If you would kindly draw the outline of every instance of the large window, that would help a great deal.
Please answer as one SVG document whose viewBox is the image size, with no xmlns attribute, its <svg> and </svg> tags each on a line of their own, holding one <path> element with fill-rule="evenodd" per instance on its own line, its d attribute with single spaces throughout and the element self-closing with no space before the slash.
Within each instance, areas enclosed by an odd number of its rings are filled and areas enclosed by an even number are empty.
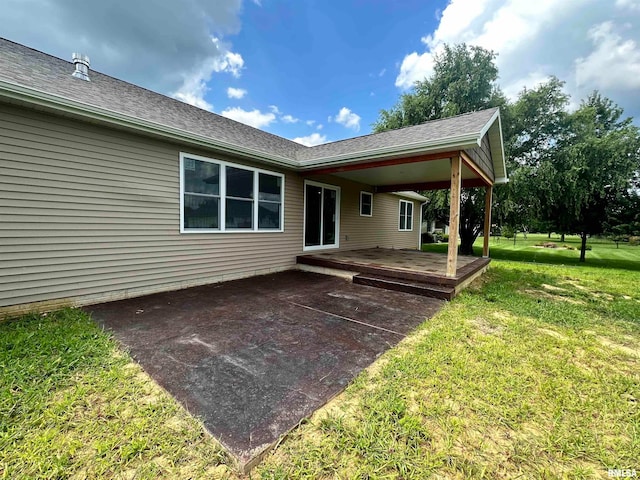
<svg viewBox="0 0 640 480">
<path fill-rule="evenodd" d="M 181 154 L 180 162 L 181 174 L 181 232 L 279 231 L 283 231 L 283 219 L 284 177 L 280 174 L 215 160 L 189 155 Z"/>
<path fill-rule="evenodd" d="M 399 231 L 413 231 L 413 202 L 404 200 L 400 200 L 399 209 Z"/>
<path fill-rule="evenodd" d="M 365 216 L 372 217 L 372 212 L 373 194 L 369 192 L 361 191 L 360 194 L 360 216 Z"/>
</svg>

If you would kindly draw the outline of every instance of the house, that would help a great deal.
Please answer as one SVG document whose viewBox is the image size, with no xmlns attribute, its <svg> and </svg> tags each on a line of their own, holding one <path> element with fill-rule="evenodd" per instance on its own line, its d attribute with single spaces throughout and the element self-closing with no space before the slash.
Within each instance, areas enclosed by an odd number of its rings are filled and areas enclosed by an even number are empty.
<svg viewBox="0 0 640 480">
<path fill-rule="evenodd" d="M 311 252 L 346 251 L 369 248 L 419 249 L 421 196 L 413 190 L 452 187 L 452 231 L 457 231 L 460 186 L 486 186 L 489 206 L 492 185 L 506 180 L 499 110 L 491 109 L 388 132 L 307 147 L 91 70 L 88 58 L 76 54 L 72 63 L 0 38 L 0 260 L 0 314 L 9 315 L 73 304 L 87 304 L 296 268 L 296 257 Z M 456 276 L 456 235 L 451 235 L 446 275 Z"/>
</svg>

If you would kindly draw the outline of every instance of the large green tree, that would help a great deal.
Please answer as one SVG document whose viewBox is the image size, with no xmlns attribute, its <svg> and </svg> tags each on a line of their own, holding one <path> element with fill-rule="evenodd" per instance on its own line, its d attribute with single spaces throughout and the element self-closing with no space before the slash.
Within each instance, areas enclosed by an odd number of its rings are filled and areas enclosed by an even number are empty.
<svg viewBox="0 0 640 480">
<path fill-rule="evenodd" d="M 418 124 L 428 121 L 485 109 L 506 104 L 506 99 L 497 85 L 498 70 L 495 64 L 495 54 L 480 47 L 461 44 L 453 46 L 446 45 L 441 53 L 434 55 L 433 75 L 416 83 L 411 91 L 402 95 L 396 105 L 390 109 L 381 111 L 378 119 L 373 126 L 375 132 L 379 132 Z M 460 254 L 472 254 L 474 241 L 482 230 L 484 199 L 484 189 L 463 189 L 461 200 L 460 235 L 461 240 Z M 438 192 L 425 192 L 430 204 L 440 208 L 442 203 Z"/>
<path fill-rule="evenodd" d="M 634 176 L 639 167 L 640 149 L 640 131 L 632 123 L 632 118 L 622 118 L 623 110 L 609 99 L 595 92 L 580 104 L 580 108 L 569 116 L 569 135 L 560 141 L 555 153 L 540 163 L 539 170 L 541 181 L 541 196 L 543 209 L 550 215 L 561 213 L 567 224 L 567 231 L 580 234 L 582 241 L 580 261 L 585 262 L 586 244 L 589 235 L 602 233 L 607 226 L 609 207 L 623 197 L 633 186 Z"/>
<path fill-rule="evenodd" d="M 544 225 L 557 231 L 566 231 L 568 221 L 563 219 L 563 212 L 555 212 L 546 216 L 541 214 L 541 204 L 546 188 L 540 175 L 540 166 L 555 156 L 559 148 L 570 135 L 568 107 L 570 97 L 563 91 L 564 83 L 555 77 L 550 77 L 547 81 L 531 89 L 525 88 L 520 92 L 516 101 L 503 108 L 503 130 L 506 161 L 510 179 L 509 184 L 498 186 L 495 192 L 496 218 L 501 224 L 505 224 L 516 230 L 526 230 L 534 226 Z"/>
</svg>

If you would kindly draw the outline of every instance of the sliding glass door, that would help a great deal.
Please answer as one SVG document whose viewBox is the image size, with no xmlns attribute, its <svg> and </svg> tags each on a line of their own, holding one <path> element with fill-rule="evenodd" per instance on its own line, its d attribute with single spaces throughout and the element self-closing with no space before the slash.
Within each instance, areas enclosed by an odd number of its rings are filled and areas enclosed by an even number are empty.
<svg viewBox="0 0 640 480">
<path fill-rule="evenodd" d="M 338 187 L 307 181 L 305 184 L 305 212 L 304 235 L 304 249 L 309 250 L 325 248 L 337 248 L 339 245 L 339 219 L 340 189 Z"/>
</svg>

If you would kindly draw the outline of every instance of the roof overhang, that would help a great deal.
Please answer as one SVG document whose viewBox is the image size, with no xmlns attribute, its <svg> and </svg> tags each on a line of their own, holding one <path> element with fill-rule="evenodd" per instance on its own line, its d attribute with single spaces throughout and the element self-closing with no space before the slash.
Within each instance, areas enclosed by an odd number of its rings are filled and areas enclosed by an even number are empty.
<svg viewBox="0 0 640 480">
<path fill-rule="evenodd" d="M 432 185 L 440 185 L 449 178 L 451 158 L 463 151 L 481 146 L 483 137 L 488 135 L 495 178 L 491 183 L 502 183 L 507 182 L 500 114 L 498 109 L 480 131 L 466 133 L 459 135 L 363 150 L 306 160 L 299 160 L 222 141 L 177 128 L 99 107 L 62 96 L 49 93 L 0 79 L 0 99 L 7 102 L 82 120 L 109 126 L 196 147 L 209 149 L 251 160 L 298 171 L 305 175 L 328 173 L 370 185 L 381 187 L 413 185 L 428 182 Z M 462 168 L 463 185 L 476 182 L 479 174 L 467 161 Z"/>
<path fill-rule="evenodd" d="M 498 109 L 481 130 L 466 135 L 406 145 L 396 148 L 382 149 L 360 152 L 356 155 L 325 158 L 302 162 L 300 168 L 304 176 L 323 175 L 330 174 L 361 183 L 375 186 L 377 192 L 390 192 L 408 190 L 425 190 L 450 188 L 451 158 L 462 156 L 461 178 L 463 187 L 479 187 L 507 182 L 504 152 L 499 110 Z M 494 177 L 490 177 L 467 155 L 466 151 L 481 147 L 484 136 L 488 138 Z"/>
</svg>

